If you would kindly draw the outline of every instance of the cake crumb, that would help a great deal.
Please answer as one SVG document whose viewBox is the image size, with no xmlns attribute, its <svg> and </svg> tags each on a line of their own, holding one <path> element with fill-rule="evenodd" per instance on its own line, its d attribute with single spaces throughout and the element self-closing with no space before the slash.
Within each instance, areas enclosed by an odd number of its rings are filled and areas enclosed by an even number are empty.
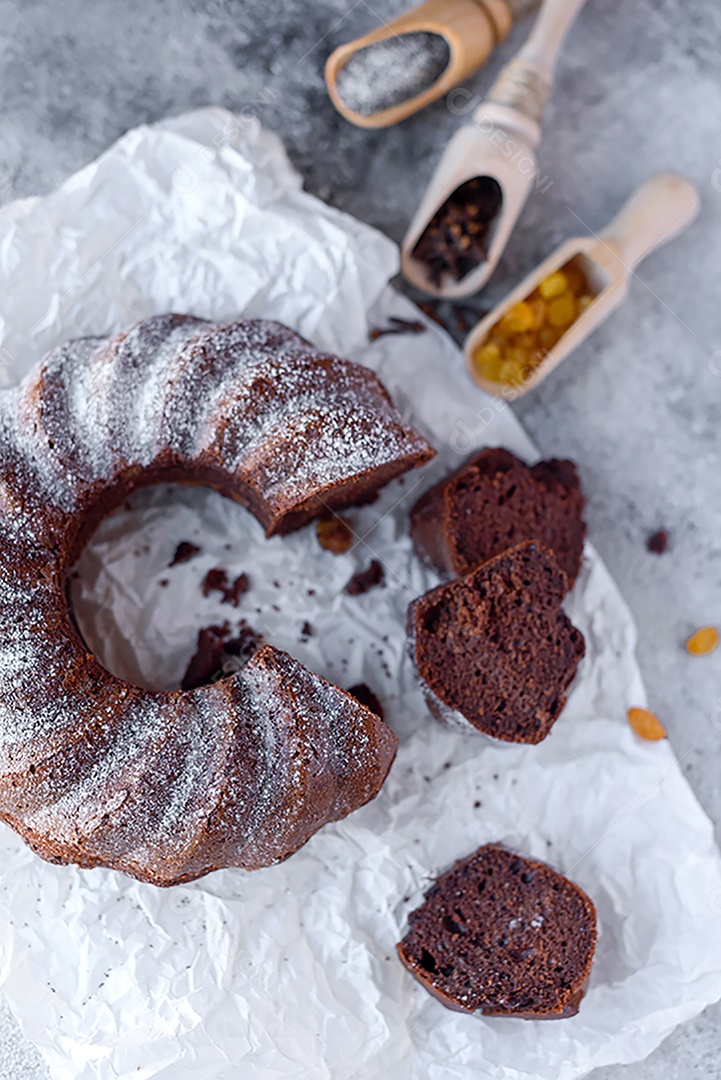
<svg viewBox="0 0 721 1080">
<path fill-rule="evenodd" d="M 349 581 L 345 588 L 346 594 L 354 596 L 364 594 L 372 588 L 380 584 L 384 581 L 384 571 L 382 565 L 377 559 L 373 559 L 366 570 L 357 572 Z"/>
<path fill-rule="evenodd" d="M 263 637 L 241 619 L 236 637 L 230 638 L 230 626 L 228 621 L 201 629 L 198 634 L 196 651 L 191 659 L 181 682 L 181 690 L 191 690 L 215 682 L 241 669 L 263 643 Z"/>
<path fill-rule="evenodd" d="M 228 579 L 226 570 L 218 567 L 208 570 L 202 584 L 203 595 L 207 597 L 214 591 L 222 593 L 222 603 L 228 603 L 235 607 L 239 606 L 240 600 L 249 589 L 249 580 L 247 574 L 242 573 L 231 583 Z"/>
<path fill-rule="evenodd" d="M 666 529 L 662 528 L 657 530 L 648 536 L 646 544 L 647 550 L 652 553 L 660 555 L 665 553 L 668 549 L 669 543 L 669 535 Z"/>
<path fill-rule="evenodd" d="M 172 559 L 168 566 L 172 567 L 178 564 L 185 563 L 191 559 L 201 551 L 200 547 L 188 541 L 181 541 L 177 546 Z"/>
</svg>

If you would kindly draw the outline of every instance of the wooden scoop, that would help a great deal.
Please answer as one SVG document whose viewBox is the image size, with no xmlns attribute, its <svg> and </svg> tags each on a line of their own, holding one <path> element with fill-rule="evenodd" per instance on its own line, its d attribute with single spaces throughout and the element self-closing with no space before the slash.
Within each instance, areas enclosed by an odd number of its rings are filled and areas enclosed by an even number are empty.
<svg viewBox="0 0 721 1080">
<path fill-rule="evenodd" d="M 325 74 L 328 91 L 335 108 L 348 120 L 359 127 L 378 128 L 390 126 L 408 118 L 457 86 L 482 65 L 496 46 L 505 39 L 515 19 L 521 18 L 535 10 L 541 0 L 427 0 L 388 24 L 382 24 L 366 35 L 336 49 L 327 60 Z M 444 38 L 449 48 L 449 63 L 437 81 L 421 93 L 392 106 L 367 115 L 350 108 L 339 94 L 337 84 L 338 74 L 353 56 L 361 50 L 393 37 L 416 32 L 434 33 Z"/>
<path fill-rule="evenodd" d="M 502 71 L 485 102 L 476 108 L 471 119 L 450 141 L 437 167 L 404 239 L 401 252 L 402 272 L 410 283 L 435 296 L 453 298 L 468 296 L 479 291 L 495 269 L 534 182 L 542 184 L 536 165 L 535 149 L 541 138 L 540 122 L 552 88 L 557 58 L 566 35 L 585 0 L 544 0 L 530 36 L 518 55 Z M 416 244 L 437 212 L 460 186 L 474 177 L 490 177 L 500 185 L 502 200 L 500 209 L 493 220 L 485 259 L 458 281 L 446 275 L 438 285 L 429 274 L 428 265 L 414 256 Z"/>
<path fill-rule="evenodd" d="M 473 379 L 485 390 L 492 394 L 510 391 L 514 400 L 529 392 L 549 374 L 618 307 L 627 295 L 629 278 L 638 264 L 655 248 L 680 234 L 696 217 L 700 205 L 698 191 L 689 181 L 674 173 L 663 173 L 655 176 L 642 185 L 627 202 L 616 217 L 601 234 L 568 239 L 533 271 L 500 303 L 473 328 L 464 342 L 464 351 Z M 495 381 L 484 377 L 476 360 L 477 353 L 488 341 L 494 328 L 511 309 L 531 296 L 541 283 L 570 264 L 574 264 L 586 279 L 591 300 L 539 362 L 522 381 L 512 383 Z"/>
</svg>

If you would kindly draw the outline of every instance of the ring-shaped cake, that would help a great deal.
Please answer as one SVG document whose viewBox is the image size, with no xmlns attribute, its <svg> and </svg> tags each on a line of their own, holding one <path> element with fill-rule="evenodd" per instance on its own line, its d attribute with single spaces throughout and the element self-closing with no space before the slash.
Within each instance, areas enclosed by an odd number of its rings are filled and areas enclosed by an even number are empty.
<svg viewBox="0 0 721 1080">
<path fill-rule="evenodd" d="M 342 818 L 378 793 L 395 754 L 397 740 L 376 714 L 275 647 L 265 643 L 237 674 L 193 691 L 153 691 L 133 685 L 108 672 L 87 648 L 75 624 L 67 596 L 67 573 L 99 522 L 137 488 L 167 481 L 209 486 L 248 507 L 270 535 L 290 532 L 327 511 L 370 498 L 381 485 L 433 456 L 432 446 L 402 418 L 377 376 L 362 366 L 320 352 L 279 323 L 256 320 L 219 324 L 172 314 L 149 318 L 124 335 L 76 340 L 50 353 L 20 385 L 0 395 L 0 815 L 43 857 L 56 862 L 115 868 L 156 885 L 171 885 L 228 865 L 254 869 L 279 861 L 296 851 L 324 823 Z"/>
</svg>

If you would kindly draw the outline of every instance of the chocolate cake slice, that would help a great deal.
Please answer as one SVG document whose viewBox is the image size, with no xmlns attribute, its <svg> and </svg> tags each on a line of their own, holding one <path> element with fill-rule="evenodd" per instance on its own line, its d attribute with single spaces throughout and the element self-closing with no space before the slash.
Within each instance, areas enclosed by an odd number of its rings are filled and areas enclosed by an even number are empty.
<svg viewBox="0 0 721 1080">
<path fill-rule="evenodd" d="M 565 694 L 585 650 L 584 638 L 560 608 L 568 580 L 551 553 L 528 541 L 491 558 L 466 577 L 437 587 L 410 605 L 408 616 L 409 643 L 428 706 L 440 721 L 465 730 L 475 728 L 489 736 L 514 743 L 537 743 L 546 737 L 566 702 Z"/>
<path fill-rule="evenodd" d="M 579 887 L 545 863 L 521 856 L 499 844 L 488 844 L 457 863 L 432 886 L 422 905 L 409 915 L 409 930 L 396 948 L 405 967 L 448 1008 L 487 1015 L 539 1020 L 575 1016 L 586 990 L 597 941 L 596 907 Z"/>
<path fill-rule="evenodd" d="M 554 553 L 572 586 L 580 569 L 586 528 L 583 516 L 584 500 L 576 467 L 572 461 L 554 459 L 540 462 L 530 467 L 504 448 L 485 449 L 470 459 L 457 471 L 426 492 L 411 511 L 411 530 L 416 551 L 422 560 L 449 576 L 464 576 L 486 559 L 521 541 L 534 540 Z"/>
</svg>

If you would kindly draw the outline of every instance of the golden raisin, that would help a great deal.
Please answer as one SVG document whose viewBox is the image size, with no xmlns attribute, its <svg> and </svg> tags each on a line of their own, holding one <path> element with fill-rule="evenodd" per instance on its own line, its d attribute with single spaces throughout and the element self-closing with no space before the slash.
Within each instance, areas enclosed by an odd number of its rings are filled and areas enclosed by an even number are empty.
<svg viewBox="0 0 721 1080">
<path fill-rule="evenodd" d="M 511 347 L 521 349 L 527 352 L 533 350 L 536 344 L 536 336 L 534 332 L 530 331 L 524 333 L 514 335 L 510 343 Z"/>
<path fill-rule="evenodd" d="M 559 328 L 567 328 L 575 319 L 577 315 L 577 302 L 575 298 L 571 293 L 566 292 L 561 295 L 555 297 L 549 302 L 548 309 L 548 322 L 553 326 Z"/>
<path fill-rule="evenodd" d="M 335 554 L 344 554 L 350 547 L 353 540 L 353 534 L 348 524 L 342 518 L 335 517 L 317 521 L 317 536 L 321 547 Z"/>
<path fill-rule="evenodd" d="M 478 363 L 485 360 L 498 360 L 501 354 L 501 350 L 498 341 L 486 341 L 485 345 L 481 345 L 475 352 L 475 356 Z"/>
<path fill-rule="evenodd" d="M 558 341 L 565 331 L 593 300 L 589 293 L 589 286 L 582 267 L 577 260 L 573 260 L 547 277 L 526 298 L 510 307 L 492 328 L 486 341 L 474 354 L 474 362 L 484 377 L 490 381 L 517 384 L 525 380 L 545 360 L 547 353 Z"/>
<path fill-rule="evenodd" d="M 476 351 L 474 355 L 474 361 L 482 376 L 489 381 L 500 381 L 500 369 L 502 365 L 501 351 L 497 343 L 489 342 Z"/>
<path fill-rule="evenodd" d="M 562 336 L 562 331 L 552 326 L 545 326 L 539 332 L 539 344 L 545 349 L 551 349 Z"/>
<path fill-rule="evenodd" d="M 577 295 L 586 289 L 586 279 L 582 270 L 574 260 L 564 267 L 564 273 L 567 279 L 569 290 Z"/>
<path fill-rule="evenodd" d="M 528 302 L 534 316 L 533 330 L 538 330 L 545 324 L 546 316 L 546 303 L 541 296 L 536 296 L 531 298 Z"/>
<path fill-rule="evenodd" d="M 512 334 L 522 333 L 532 328 L 534 321 L 534 317 L 533 310 L 527 302 L 522 301 L 513 305 L 504 315 L 500 321 L 499 327 L 506 332 Z"/>
<path fill-rule="evenodd" d="M 630 708 L 628 711 L 628 720 L 634 731 L 642 738 L 646 740 L 653 741 L 659 740 L 667 737 L 666 730 L 654 713 L 647 709 L 643 708 Z"/>
<path fill-rule="evenodd" d="M 489 340 L 499 345 L 503 349 L 514 332 L 505 324 L 503 318 L 493 326 Z"/>
<path fill-rule="evenodd" d="M 501 355 L 501 350 L 498 343 L 492 341 L 488 341 L 476 351 L 475 357 L 479 362 L 483 360 L 499 359 Z"/>
<path fill-rule="evenodd" d="M 539 284 L 539 291 L 543 300 L 550 300 L 563 294 L 567 291 L 569 287 L 568 280 L 565 273 L 559 270 L 550 275 Z"/>
<path fill-rule="evenodd" d="M 522 367 L 528 358 L 526 349 L 513 345 L 509 345 L 506 349 L 504 355 L 505 360 Z"/>
<path fill-rule="evenodd" d="M 686 648 L 689 653 L 693 655 L 705 655 L 713 651 L 719 645 L 719 633 L 713 626 L 708 626 L 699 629 L 689 638 L 686 644 Z"/>
<path fill-rule="evenodd" d="M 514 360 L 505 360 L 501 366 L 500 371 L 500 380 L 505 383 L 510 384 L 522 382 L 524 377 L 524 369 L 522 361 Z"/>
</svg>

